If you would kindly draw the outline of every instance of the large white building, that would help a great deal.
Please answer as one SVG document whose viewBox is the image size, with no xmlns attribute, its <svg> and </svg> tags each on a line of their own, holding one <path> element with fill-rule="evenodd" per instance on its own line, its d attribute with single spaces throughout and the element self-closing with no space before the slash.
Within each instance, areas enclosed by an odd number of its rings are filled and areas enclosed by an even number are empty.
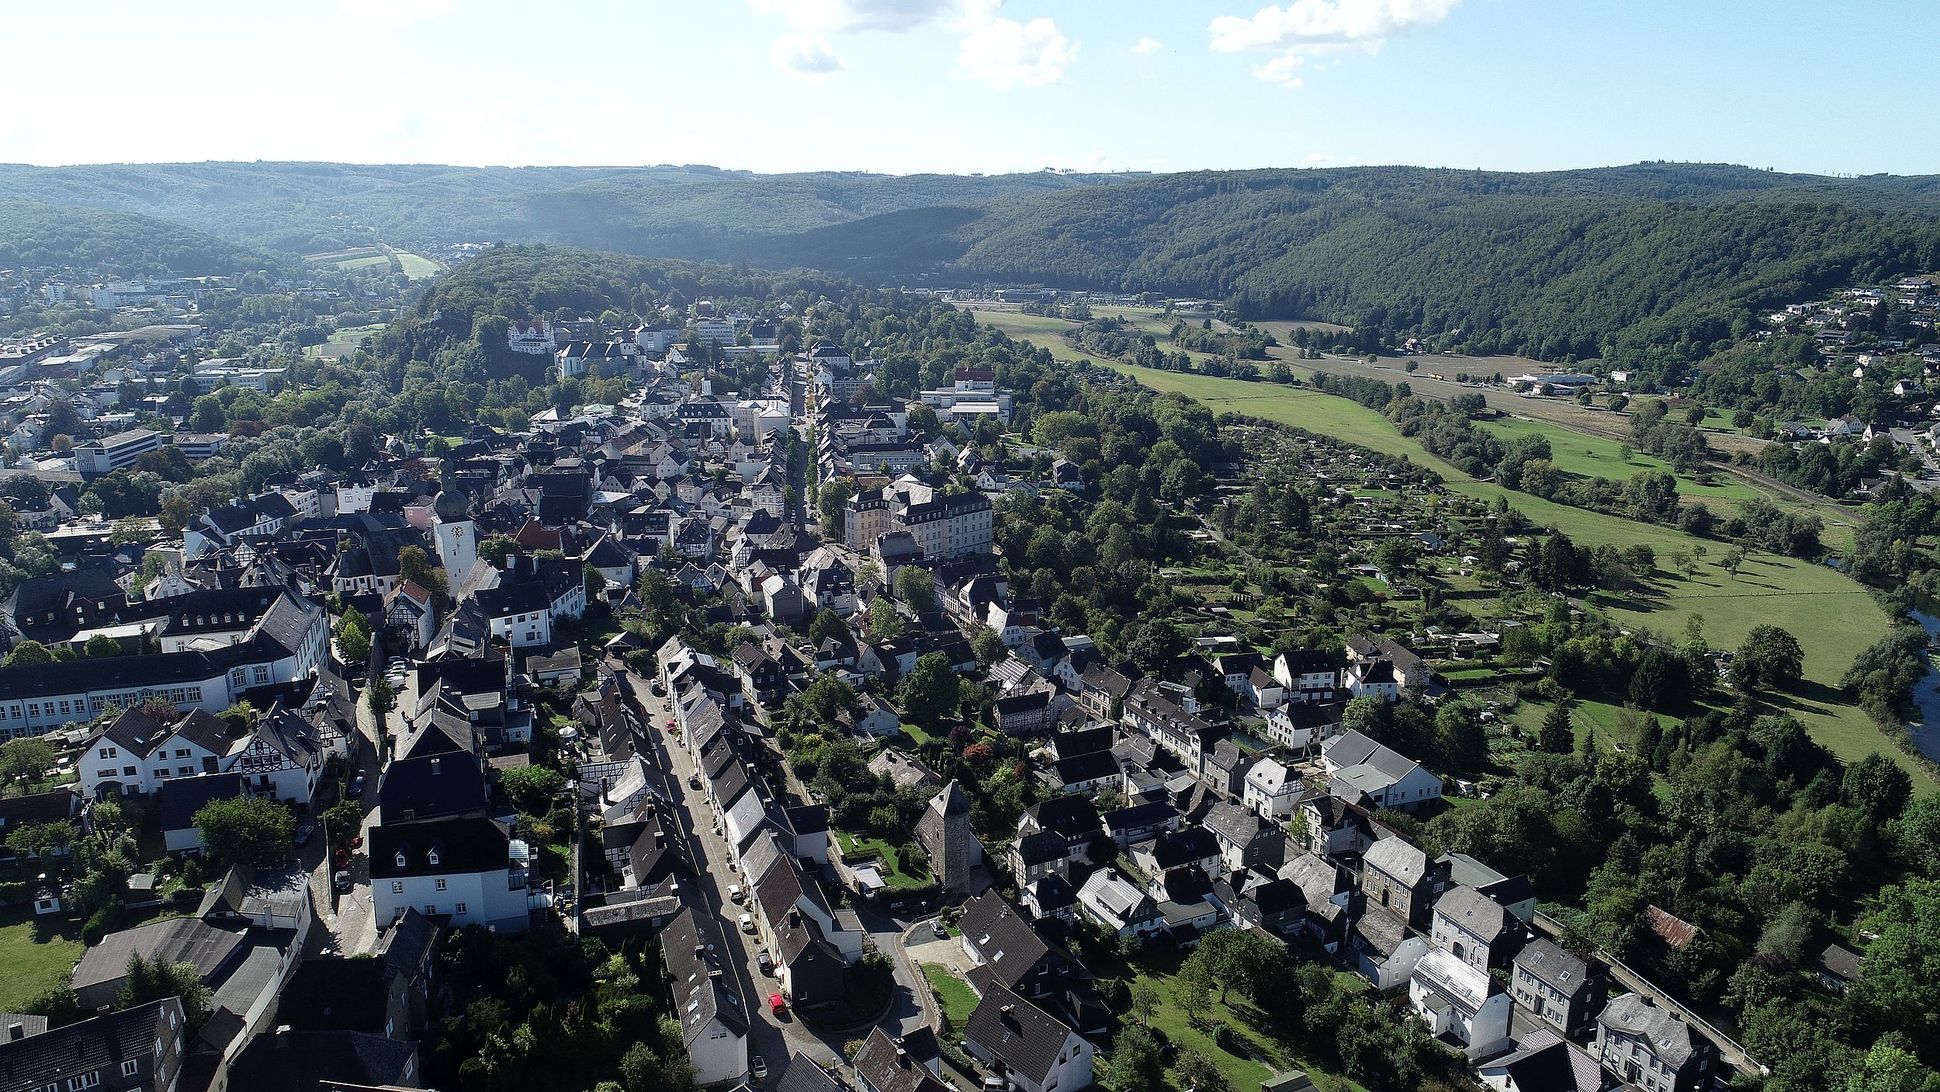
<svg viewBox="0 0 1940 1092">
<path fill-rule="evenodd" d="M 946 558 L 990 551 L 994 540 L 992 505 L 983 493 L 940 494 L 915 477 L 906 475 L 880 490 L 861 493 L 850 499 L 844 511 L 844 539 L 857 549 L 871 545 L 878 535 L 906 530 L 927 558 Z"/>
</svg>

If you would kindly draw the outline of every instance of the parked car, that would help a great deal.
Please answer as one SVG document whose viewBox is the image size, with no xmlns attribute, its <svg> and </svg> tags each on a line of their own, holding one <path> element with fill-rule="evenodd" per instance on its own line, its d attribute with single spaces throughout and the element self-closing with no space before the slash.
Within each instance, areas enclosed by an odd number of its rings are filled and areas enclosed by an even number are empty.
<svg viewBox="0 0 1940 1092">
<path fill-rule="evenodd" d="M 780 993 L 774 993 L 770 995 L 769 1002 L 771 1013 L 778 1017 L 784 1016 L 786 1005 L 784 995 Z"/>
<path fill-rule="evenodd" d="M 936 918 L 931 920 L 930 924 L 933 935 L 939 939 L 947 939 L 949 935 L 948 930 L 940 918 Z"/>
<path fill-rule="evenodd" d="M 338 893 L 349 893 L 353 887 L 351 876 L 347 870 L 339 870 L 334 873 L 333 881 L 335 889 Z"/>
<path fill-rule="evenodd" d="M 364 790 L 365 782 L 365 778 L 361 773 L 353 777 L 349 784 L 347 791 L 347 795 L 354 798 L 361 797 Z"/>
<path fill-rule="evenodd" d="M 755 1081 L 765 1080 L 768 1070 L 765 1060 L 759 1055 L 753 1055 L 750 1059 L 750 1073 Z"/>
<path fill-rule="evenodd" d="M 740 884 L 729 885 L 728 892 L 728 896 L 731 902 L 738 904 L 742 902 L 744 898 L 744 894 Z"/>
<path fill-rule="evenodd" d="M 768 950 L 764 948 L 758 951 L 757 962 L 759 969 L 765 974 L 772 974 L 774 970 L 773 959 Z"/>
<path fill-rule="evenodd" d="M 753 934 L 756 930 L 754 920 L 751 914 L 743 913 L 739 917 L 739 924 L 742 932 L 749 934 Z"/>
<path fill-rule="evenodd" d="M 294 844 L 298 846 L 305 845 L 315 833 L 315 824 L 307 821 L 297 827 L 294 837 Z"/>
<path fill-rule="evenodd" d="M 690 789 L 697 790 L 701 789 L 701 782 L 697 773 L 689 777 L 687 782 Z"/>
</svg>

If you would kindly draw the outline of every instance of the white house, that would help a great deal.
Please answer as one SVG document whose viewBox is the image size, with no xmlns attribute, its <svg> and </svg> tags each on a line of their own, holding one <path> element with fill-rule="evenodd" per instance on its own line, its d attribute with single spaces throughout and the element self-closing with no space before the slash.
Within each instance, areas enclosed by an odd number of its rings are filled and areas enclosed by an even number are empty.
<svg viewBox="0 0 1940 1092">
<path fill-rule="evenodd" d="M 501 932 L 521 932 L 528 926 L 527 846 L 511 838 L 508 824 L 484 817 L 460 817 L 430 821 L 378 825 L 370 829 L 369 852 L 373 916 L 379 924 L 389 923 L 413 907 L 428 917 L 444 917 L 454 925 L 486 924 Z"/>
<path fill-rule="evenodd" d="M 1092 1085 L 1093 1049 L 1090 1043 L 1057 1018 L 992 979 L 987 979 L 981 999 L 966 1022 L 964 1037 L 968 1052 L 1021 1092 L 1071 1092 Z"/>
<path fill-rule="evenodd" d="M 1079 890 L 1078 902 L 1081 912 L 1101 926 L 1121 937 L 1129 936 L 1148 937 L 1163 930 L 1166 924 L 1155 902 L 1143 891 L 1114 868 L 1108 866 L 1093 873 Z"/>
<path fill-rule="evenodd" d="M 1409 984 L 1409 999 L 1415 1012 L 1437 1036 L 1449 1035 L 1464 1045 L 1471 1059 L 1490 1053 L 1509 1043 L 1512 1002 L 1507 993 L 1493 992 L 1488 973 L 1473 968 L 1449 951 L 1435 948 L 1416 962 Z"/>
<path fill-rule="evenodd" d="M 1327 742 L 1323 751 L 1323 765 L 1329 777 L 1329 792 L 1350 800 L 1363 793 L 1374 807 L 1408 810 L 1440 797 L 1443 786 L 1439 778 L 1412 760 L 1356 731 L 1350 731 Z"/>
<path fill-rule="evenodd" d="M 706 1087 L 742 1079 L 749 1071 L 749 1021 L 744 1002 L 725 973 L 727 949 L 711 917 L 702 917 L 692 907 L 685 909 L 663 928 L 660 939 L 663 961 L 671 982 L 674 1003 L 697 1086 Z"/>
<path fill-rule="evenodd" d="M 79 765 L 83 798 L 94 801 L 104 795 L 150 794 L 168 780 L 227 771 L 241 752 L 241 745 L 230 738 L 224 723 L 200 708 L 167 725 L 139 709 L 130 708 L 94 732 L 83 746 Z"/>
<path fill-rule="evenodd" d="M 1245 807 L 1268 820 L 1282 820 L 1289 817 L 1304 785 L 1289 767 L 1273 759 L 1264 758 L 1255 762 L 1245 777 L 1242 803 Z"/>
</svg>

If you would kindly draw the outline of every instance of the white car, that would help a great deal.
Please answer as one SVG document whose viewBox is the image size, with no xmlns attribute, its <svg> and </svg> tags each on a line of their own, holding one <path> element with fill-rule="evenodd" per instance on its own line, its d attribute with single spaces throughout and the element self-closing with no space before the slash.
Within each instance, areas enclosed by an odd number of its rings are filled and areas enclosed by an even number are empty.
<svg viewBox="0 0 1940 1092">
<path fill-rule="evenodd" d="M 754 1080 L 758 1082 L 766 1078 L 768 1069 L 764 1059 L 759 1055 L 753 1055 L 750 1059 L 750 1072 Z"/>
<path fill-rule="evenodd" d="M 739 884 L 729 885 L 728 892 L 728 896 L 731 902 L 738 904 L 743 901 L 744 894 Z"/>
<path fill-rule="evenodd" d="M 751 914 L 745 913 L 739 914 L 739 925 L 742 932 L 752 935 L 755 931 L 755 924 Z"/>
</svg>

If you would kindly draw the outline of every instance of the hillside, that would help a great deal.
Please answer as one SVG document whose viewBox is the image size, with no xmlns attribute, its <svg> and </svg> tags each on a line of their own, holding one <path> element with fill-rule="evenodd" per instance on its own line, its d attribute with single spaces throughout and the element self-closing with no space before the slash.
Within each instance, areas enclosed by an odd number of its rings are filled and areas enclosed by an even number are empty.
<svg viewBox="0 0 1940 1092">
<path fill-rule="evenodd" d="M 0 191 L 0 267 L 57 265 L 76 265 L 110 275 L 150 275 L 160 273 L 195 275 L 228 273 L 274 266 L 277 260 L 204 232 L 156 218 L 105 209 L 64 207 L 15 198 Z"/>
</svg>

